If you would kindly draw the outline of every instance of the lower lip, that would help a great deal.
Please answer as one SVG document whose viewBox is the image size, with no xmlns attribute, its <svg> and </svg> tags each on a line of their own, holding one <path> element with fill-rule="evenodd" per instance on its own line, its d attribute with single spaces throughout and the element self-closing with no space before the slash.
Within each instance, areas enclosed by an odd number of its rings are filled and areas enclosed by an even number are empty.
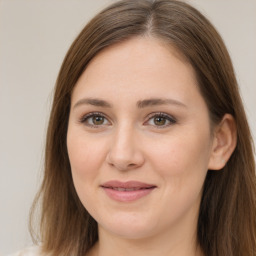
<svg viewBox="0 0 256 256">
<path fill-rule="evenodd" d="M 107 188 L 103 187 L 103 188 L 105 192 L 110 198 L 120 202 L 130 202 L 135 201 L 151 193 L 155 187 L 150 188 L 131 191 L 120 191 L 109 188 Z"/>
</svg>

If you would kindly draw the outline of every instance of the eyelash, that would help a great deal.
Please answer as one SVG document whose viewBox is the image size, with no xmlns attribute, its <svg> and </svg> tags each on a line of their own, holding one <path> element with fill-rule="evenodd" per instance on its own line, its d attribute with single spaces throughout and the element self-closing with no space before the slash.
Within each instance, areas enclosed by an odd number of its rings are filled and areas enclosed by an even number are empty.
<svg viewBox="0 0 256 256">
<path fill-rule="evenodd" d="M 164 120 L 169 122 L 168 124 L 160 125 L 153 125 L 153 124 L 151 125 L 155 127 L 158 129 L 162 129 L 169 126 L 174 124 L 177 123 L 177 120 L 172 116 L 168 114 L 160 112 L 154 112 L 156 113 L 152 113 L 147 117 L 147 121 L 144 123 L 142 124 L 146 124 L 149 123 L 150 120 L 154 118 L 164 118 Z M 106 125 L 107 124 L 94 125 L 96 124 L 89 124 L 88 121 L 90 118 L 97 117 L 101 117 L 107 120 L 108 120 L 108 117 L 104 114 L 100 112 L 92 112 L 83 116 L 79 121 L 87 126 L 94 128 L 99 128 Z M 108 123 L 107 125 L 109 125 Z"/>
</svg>

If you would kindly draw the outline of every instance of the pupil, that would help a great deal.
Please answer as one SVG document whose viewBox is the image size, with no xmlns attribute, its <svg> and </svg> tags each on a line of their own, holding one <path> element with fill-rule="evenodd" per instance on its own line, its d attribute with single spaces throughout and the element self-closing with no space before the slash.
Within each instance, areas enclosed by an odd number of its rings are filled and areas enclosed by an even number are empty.
<svg viewBox="0 0 256 256">
<path fill-rule="evenodd" d="M 165 119 L 164 117 L 156 117 L 154 120 L 155 124 L 158 125 L 164 125 L 166 120 Z"/>
<path fill-rule="evenodd" d="M 93 118 L 93 122 L 96 126 L 97 125 L 103 124 L 104 120 L 104 118 L 100 116 L 97 116 Z"/>
</svg>

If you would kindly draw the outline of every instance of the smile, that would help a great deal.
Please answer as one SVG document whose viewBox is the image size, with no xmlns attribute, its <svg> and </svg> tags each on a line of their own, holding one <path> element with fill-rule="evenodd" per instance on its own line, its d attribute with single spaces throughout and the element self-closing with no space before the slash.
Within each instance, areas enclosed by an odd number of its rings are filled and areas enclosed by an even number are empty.
<svg viewBox="0 0 256 256">
<path fill-rule="evenodd" d="M 107 195 L 109 197 L 113 200 L 121 202 L 130 202 L 135 201 L 151 193 L 156 187 L 155 185 L 143 183 L 142 182 L 134 181 L 123 182 L 117 181 L 110 181 L 101 185 L 101 186 Z"/>
</svg>

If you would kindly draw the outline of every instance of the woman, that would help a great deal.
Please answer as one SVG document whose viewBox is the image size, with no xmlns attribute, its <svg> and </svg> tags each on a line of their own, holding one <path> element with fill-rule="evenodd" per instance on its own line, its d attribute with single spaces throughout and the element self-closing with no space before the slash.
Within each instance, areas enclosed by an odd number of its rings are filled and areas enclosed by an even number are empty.
<svg viewBox="0 0 256 256">
<path fill-rule="evenodd" d="M 44 180 L 34 206 L 41 202 L 40 248 L 38 255 L 44 253 L 54 255 L 144 255 L 255 255 L 255 169 L 251 137 L 230 58 L 222 40 L 214 28 L 204 16 L 186 3 L 170 0 L 149 1 L 145 0 L 133 1 L 126 0 L 114 3 L 99 14 L 86 26 L 71 46 L 62 65 L 57 81 L 47 136 Z"/>
</svg>

